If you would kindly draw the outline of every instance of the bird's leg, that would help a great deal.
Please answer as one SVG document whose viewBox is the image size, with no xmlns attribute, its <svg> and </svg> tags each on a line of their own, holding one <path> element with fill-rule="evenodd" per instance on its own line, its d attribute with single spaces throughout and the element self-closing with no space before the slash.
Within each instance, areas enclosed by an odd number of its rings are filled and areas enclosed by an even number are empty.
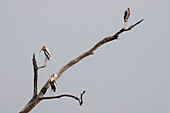
<svg viewBox="0 0 170 113">
<path fill-rule="evenodd" d="M 44 66 L 45 64 L 46 56 L 44 59 Z"/>
<path fill-rule="evenodd" d="M 126 29 L 127 27 L 127 21 L 126 23 Z"/>
<path fill-rule="evenodd" d="M 50 95 L 51 97 L 52 90 L 51 88 Z"/>
<path fill-rule="evenodd" d="M 47 65 L 47 57 L 45 57 L 44 61 L 44 65 Z"/>
<path fill-rule="evenodd" d="M 125 28 L 125 23 L 124 21 L 123 28 Z"/>
<path fill-rule="evenodd" d="M 47 56 L 46 58 L 46 66 L 47 64 Z"/>
</svg>

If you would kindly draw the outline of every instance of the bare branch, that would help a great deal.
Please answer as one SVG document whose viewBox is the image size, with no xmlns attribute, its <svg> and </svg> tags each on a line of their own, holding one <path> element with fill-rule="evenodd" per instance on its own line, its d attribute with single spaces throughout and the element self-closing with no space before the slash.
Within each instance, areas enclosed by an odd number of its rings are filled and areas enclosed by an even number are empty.
<svg viewBox="0 0 170 113">
<path fill-rule="evenodd" d="M 45 68 L 47 65 L 42 65 L 44 66 L 37 67 L 37 69 Z"/>
<path fill-rule="evenodd" d="M 113 40 L 119 39 L 118 38 L 118 36 L 125 31 L 129 31 L 130 30 L 137 25 L 143 21 L 145 19 L 142 19 L 136 23 L 132 25 L 128 28 L 127 29 L 123 28 L 114 35 L 112 36 L 107 37 L 100 41 L 89 50 L 88 51 L 84 53 L 72 60 L 60 69 L 56 74 L 57 76 L 55 77 L 55 81 L 56 80 L 60 77 L 63 72 L 64 72 L 69 68 L 84 58 L 88 56 L 93 54 L 95 50 L 101 46 L 102 45 Z M 42 98 L 46 99 L 44 98 L 49 98 L 47 97 L 43 97 L 49 87 L 50 87 L 50 84 L 49 79 L 44 86 L 42 88 L 39 93 L 34 100 L 30 101 L 21 111 L 20 113 L 26 113 L 28 112 L 36 106 L 42 99 Z M 83 103 L 82 97 L 85 92 L 81 94 L 81 98 L 79 99 L 74 98 L 77 100 L 79 100 L 80 106 L 82 101 Z M 73 96 L 69 96 L 73 98 L 75 97 Z M 67 97 L 69 97 L 68 94 Z M 40 66 L 39 68 L 41 68 Z"/>
<path fill-rule="evenodd" d="M 80 98 L 72 95 L 66 94 L 59 95 L 57 96 L 47 97 L 43 97 L 39 98 L 42 100 L 49 99 L 54 99 L 64 97 L 70 97 L 76 99 L 74 100 L 78 100 L 80 105 L 82 106 L 83 102 L 83 94 L 86 92 L 84 91 L 80 94 Z"/>
<path fill-rule="evenodd" d="M 110 41 L 118 39 L 119 34 L 123 33 L 122 32 L 130 30 L 137 25 L 143 21 L 145 19 L 142 19 L 136 23 L 133 25 L 132 25 L 128 28 L 127 29 L 123 28 L 114 35 L 112 36 L 107 37 L 100 41 L 92 48 L 88 51 L 84 53 L 72 60 L 67 64 L 60 69 L 56 74 L 58 75 L 56 79 L 56 80 L 60 77 L 62 73 L 70 67 L 84 58 L 88 56 L 93 54 L 96 49 L 102 45 Z"/>
<path fill-rule="evenodd" d="M 38 97 L 37 95 L 33 100 L 31 99 L 33 101 L 28 102 L 28 104 L 18 113 L 28 113 L 30 111 L 41 101 Z"/>
<path fill-rule="evenodd" d="M 38 74 L 37 67 L 37 63 L 35 58 L 35 54 L 33 54 L 33 59 L 34 73 L 34 88 L 33 97 L 34 99 L 37 95 L 37 82 Z"/>
<path fill-rule="evenodd" d="M 35 54 L 33 54 L 33 59 L 31 60 L 33 60 L 34 74 L 34 89 L 33 96 L 31 100 L 32 101 L 37 95 L 37 88 L 38 74 L 38 69 L 46 67 L 48 65 L 46 65 L 39 67 L 37 66 L 37 62 L 35 58 Z"/>
<path fill-rule="evenodd" d="M 84 53 L 72 60 L 64 66 L 56 73 L 57 75 L 58 76 L 54 79 L 56 80 L 60 77 L 62 73 L 66 71 L 67 69 L 81 60 L 86 57 L 93 54 L 96 49 L 105 43 L 109 42 L 110 41 L 118 39 L 119 34 L 123 33 L 122 32 L 130 30 L 144 20 L 145 19 L 142 19 L 136 23 L 128 28 L 128 29 L 123 28 L 114 35 L 112 36 L 107 37 L 100 41 L 95 45 L 91 49 Z M 40 92 L 40 93 L 38 94 L 43 96 L 46 92 L 46 91 L 50 86 L 49 81 L 47 81 L 47 82 L 43 87 Z"/>
<path fill-rule="evenodd" d="M 79 102 L 81 106 L 83 103 L 83 95 L 85 92 L 84 90 L 83 93 L 80 94 L 80 101 Z"/>
<path fill-rule="evenodd" d="M 126 32 L 128 30 L 130 30 L 137 25 L 143 21 L 145 19 L 142 19 L 139 21 L 133 25 L 131 25 L 127 30 L 126 28 Z"/>
</svg>

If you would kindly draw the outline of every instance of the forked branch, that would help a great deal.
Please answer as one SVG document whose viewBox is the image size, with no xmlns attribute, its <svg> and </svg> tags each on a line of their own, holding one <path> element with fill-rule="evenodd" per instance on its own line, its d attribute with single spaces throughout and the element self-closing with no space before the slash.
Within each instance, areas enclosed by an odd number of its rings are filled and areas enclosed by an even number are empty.
<svg viewBox="0 0 170 113">
<path fill-rule="evenodd" d="M 78 100 L 80 105 L 84 104 L 83 103 L 83 94 L 86 92 L 84 91 L 80 94 L 80 98 L 73 95 L 65 94 L 60 95 L 56 96 L 48 97 L 42 97 L 39 99 L 43 100 L 50 99 L 54 99 L 64 97 L 70 97 L 76 99 L 74 100 Z"/>
<path fill-rule="evenodd" d="M 38 69 L 46 67 L 46 65 L 39 67 L 38 68 L 37 64 L 35 57 L 35 54 L 33 54 L 33 60 L 32 58 L 33 62 L 34 74 L 34 87 L 33 96 L 31 100 L 32 101 L 37 95 L 37 88 L 38 74 Z"/>
<path fill-rule="evenodd" d="M 133 28 L 144 20 L 145 19 L 141 19 L 141 20 L 132 25 L 126 29 L 127 28 L 123 28 L 116 33 L 115 35 L 107 37 L 103 39 L 93 46 L 91 49 L 84 53 L 72 60 L 64 66 L 56 73 L 54 77 L 56 81 L 62 74 L 64 72 L 69 68 L 84 58 L 95 53 L 93 52 L 102 45 L 108 42 L 118 39 L 119 35 L 124 32 L 127 31 L 131 30 Z M 32 100 L 22 109 L 20 113 L 26 113 L 33 109 L 42 99 L 53 99 L 50 97 L 51 98 L 47 97 L 44 97 L 44 95 L 49 87 L 50 87 L 50 84 L 48 80 L 45 85 L 42 88 L 38 95 Z M 55 98 L 58 98 L 66 96 L 69 97 L 76 98 L 74 99 L 79 100 L 80 105 L 82 105 L 83 102 L 82 97 L 85 92 L 81 94 L 81 98 L 78 99 L 78 97 L 77 98 L 73 96 L 65 95 L 55 96 Z M 37 79 L 35 77 L 34 82 L 34 95 L 37 94 L 37 87 L 36 83 Z M 44 67 L 42 66 L 40 67 L 36 67 L 37 69 L 42 68 Z M 37 75 L 38 77 L 38 74 Z"/>
</svg>

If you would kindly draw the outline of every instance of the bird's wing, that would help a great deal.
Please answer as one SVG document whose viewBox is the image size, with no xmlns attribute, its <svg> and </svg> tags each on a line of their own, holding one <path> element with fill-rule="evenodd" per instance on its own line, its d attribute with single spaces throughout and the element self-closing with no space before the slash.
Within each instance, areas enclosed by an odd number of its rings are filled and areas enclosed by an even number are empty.
<svg viewBox="0 0 170 113">
<path fill-rule="evenodd" d="M 130 14 L 129 12 L 129 18 L 130 16 L 131 12 Z"/>
<path fill-rule="evenodd" d="M 57 84 L 55 80 L 54 83 L 54 84 L 57 89 Z"/>
<path fill-rule="evenodd" d="M 124 21 L 127 15 L 127 9 L 124 13 Z"/>
<path fill-rule="evenodd" d="M 48 49 L 47 47 L 46 49 L 50 56 L 51 56 L 51 54 L 49 50 Z"/>
</svg>

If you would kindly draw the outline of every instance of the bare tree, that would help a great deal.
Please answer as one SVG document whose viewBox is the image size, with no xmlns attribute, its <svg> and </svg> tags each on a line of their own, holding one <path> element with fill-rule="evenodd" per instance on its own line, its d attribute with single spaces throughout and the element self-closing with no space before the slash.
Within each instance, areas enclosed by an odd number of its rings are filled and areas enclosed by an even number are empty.
<svg viewBox="0 0 170 113">
<path fill-rule="evenodd" d="M 33 109 L 41 100 L 50 99 L 55 99 L 63 97 L 70 97 L 75 99 L 78 100 L 79 104 L 82 105 L 83 103 L 83 94 L 86 92 L 84 91 L 80 94 L 80 98 L 72 95 L 66 94 L 64 94 L 56 96 L 48 97 L 44 97 L 45 94 L 47 90 L 50 86 L 50 84 L 49 79 L 46 83 L 42 88 L 39 93 L 38 95 L 37 92 L 37 86 L 38 70 L 45 67 L 46 67 L 46 65 L 38 67 L 37 64 L 35 56 L 35 54 L 33 54 L 33 58 L 34 74 L 34 90 L 32 99 L 31 99 L 28 103 L 20 112 L 21 113 L 26 113 Z M 107 37 L 103 39 L 93 46 L 91 49 L 84 53 L 72 60 L 64 66 L 55 74 L 54 75 L 55 80 L 57 80 L 62 74 L 64 72 L 70 67 L 78 62 L 84 58 L 90 55 L 93 55 L 95 50 L 101 46 L 102 45 L 108 42 L 118 39 L 119 35 L 124 32 L 127 31 L 131 30 L 134 27 L 143 21 L 145 19 L 141 19 L 141 20 L 127 28 L 123 28 L 116 33 L 115 35 Z"/>
</svg>

